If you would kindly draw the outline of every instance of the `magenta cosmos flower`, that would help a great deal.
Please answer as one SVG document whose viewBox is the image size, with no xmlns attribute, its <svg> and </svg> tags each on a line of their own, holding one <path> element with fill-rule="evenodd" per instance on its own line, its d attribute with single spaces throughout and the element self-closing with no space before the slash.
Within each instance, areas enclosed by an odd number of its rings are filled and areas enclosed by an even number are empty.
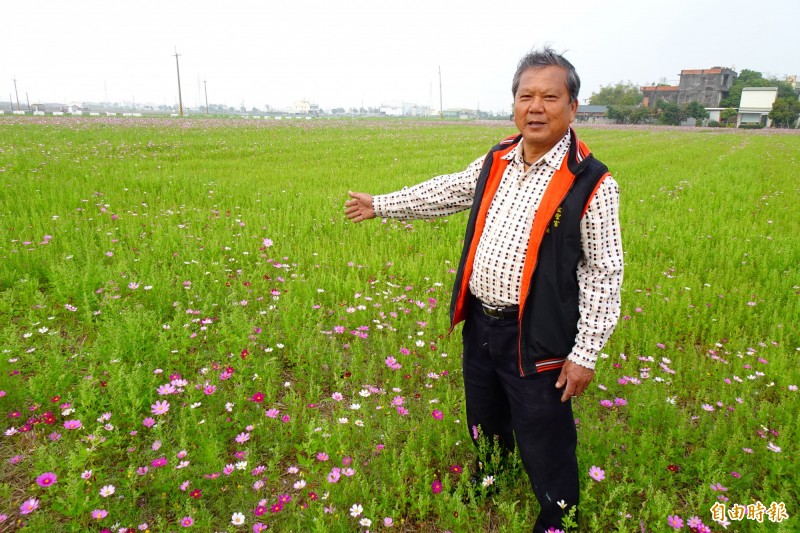
<svg viewBox="0 0 800 533">
<path fill-rule="evenodd" d="M 36 478 L 36 482 L 39 486 L 44 487 L 48 487 L 53 484 L 57 481 L 57 475 L 51 472 L 47 472 L 42 474 Z"/>
</svg>

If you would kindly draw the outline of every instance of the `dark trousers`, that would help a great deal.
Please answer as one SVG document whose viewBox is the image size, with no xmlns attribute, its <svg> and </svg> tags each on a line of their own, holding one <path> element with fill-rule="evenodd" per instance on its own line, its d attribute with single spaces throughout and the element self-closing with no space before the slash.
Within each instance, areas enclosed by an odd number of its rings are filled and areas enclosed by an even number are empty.
<svg viewBox="0 0 800 533">
<path fill-rule="evenodd" d="M 470 435 L 473 436 L 473 426 L 479 426 L 482 438 L 498 437 L 502 446 L 509 451 L 514 450 L 515 437 L 520 456 L 541 510 L 534 527 L 534 533 L 545 532 L 549 527 L 561 528 L 561 517 L 579 500 L 578 467 L 576 453 L 577 435 L 570 401 L 563 403 L 559 400 L 563 390 L 554 388 L 559 371 L 551 371 L 520 377 L 518 366 L 518 324 L 516 319 L 497 319 L 485 315 L 479 302 L 471 297 L 468 316 L 463 327 L 464 356 L 463 363 L 467 419 Z M 557 502 L 562 501 L 568 505 L 564 510 Z"/>
</svg>

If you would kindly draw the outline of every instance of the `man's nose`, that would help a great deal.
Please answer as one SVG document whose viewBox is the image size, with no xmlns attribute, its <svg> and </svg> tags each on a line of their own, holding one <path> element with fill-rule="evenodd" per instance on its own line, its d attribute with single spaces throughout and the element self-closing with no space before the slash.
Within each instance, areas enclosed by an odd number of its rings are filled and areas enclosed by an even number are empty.
<svg viewBox="0 0 800 533">
<path fill-rule="evenodd" d="M 530 101 L 528 109 L 528 112 L 538 113 L 543 112 L 544 106 L 543 107 L 544 99 L 538 96 L 534 96 Z"/>
</svg>

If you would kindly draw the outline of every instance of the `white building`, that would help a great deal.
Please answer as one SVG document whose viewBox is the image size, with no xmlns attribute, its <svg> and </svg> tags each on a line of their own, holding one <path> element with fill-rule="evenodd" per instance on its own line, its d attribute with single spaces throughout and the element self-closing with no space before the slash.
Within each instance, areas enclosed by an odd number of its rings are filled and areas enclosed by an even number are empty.
<svg viewBox="0 0 800 533">
<path fill-rule="evenodd" d="M 767 117 L 777 97 L 778 91 L 778 87 L 747 87 L 742 89 L 742 92 L 737 120 L 737 127 L 744 125 L 761 125 L 768 128 L 771 124 L 771 120 Z"/>
<path fill-rule="evenodd" d="M 319 114 L 319 105 L 305 100 L 294 101 L 293 108 L 293 112 L 297 114 L 315 115 Z"/>
</svg>

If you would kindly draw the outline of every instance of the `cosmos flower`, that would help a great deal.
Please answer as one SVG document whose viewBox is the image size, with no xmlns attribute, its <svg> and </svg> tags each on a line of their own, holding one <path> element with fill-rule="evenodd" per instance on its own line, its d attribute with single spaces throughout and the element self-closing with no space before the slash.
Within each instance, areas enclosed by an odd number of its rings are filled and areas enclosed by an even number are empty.
<svg viewBox="0 0 800 533">
<path fill-rule="evenodd" d="M 36 482 L 39 486 L 44 487 L 48 487 L 57 482 L 57 477 L 55 473 L 47 472 L 42 474 L 36 478 Z"/>
<path fill-rule="evenodd" d="M 589 471 L 589 476 L 596 481 L 601 481 L 605 479 L 605 474 L 604 470 L 596 466 L 592 466 Z"/>
</svg>

